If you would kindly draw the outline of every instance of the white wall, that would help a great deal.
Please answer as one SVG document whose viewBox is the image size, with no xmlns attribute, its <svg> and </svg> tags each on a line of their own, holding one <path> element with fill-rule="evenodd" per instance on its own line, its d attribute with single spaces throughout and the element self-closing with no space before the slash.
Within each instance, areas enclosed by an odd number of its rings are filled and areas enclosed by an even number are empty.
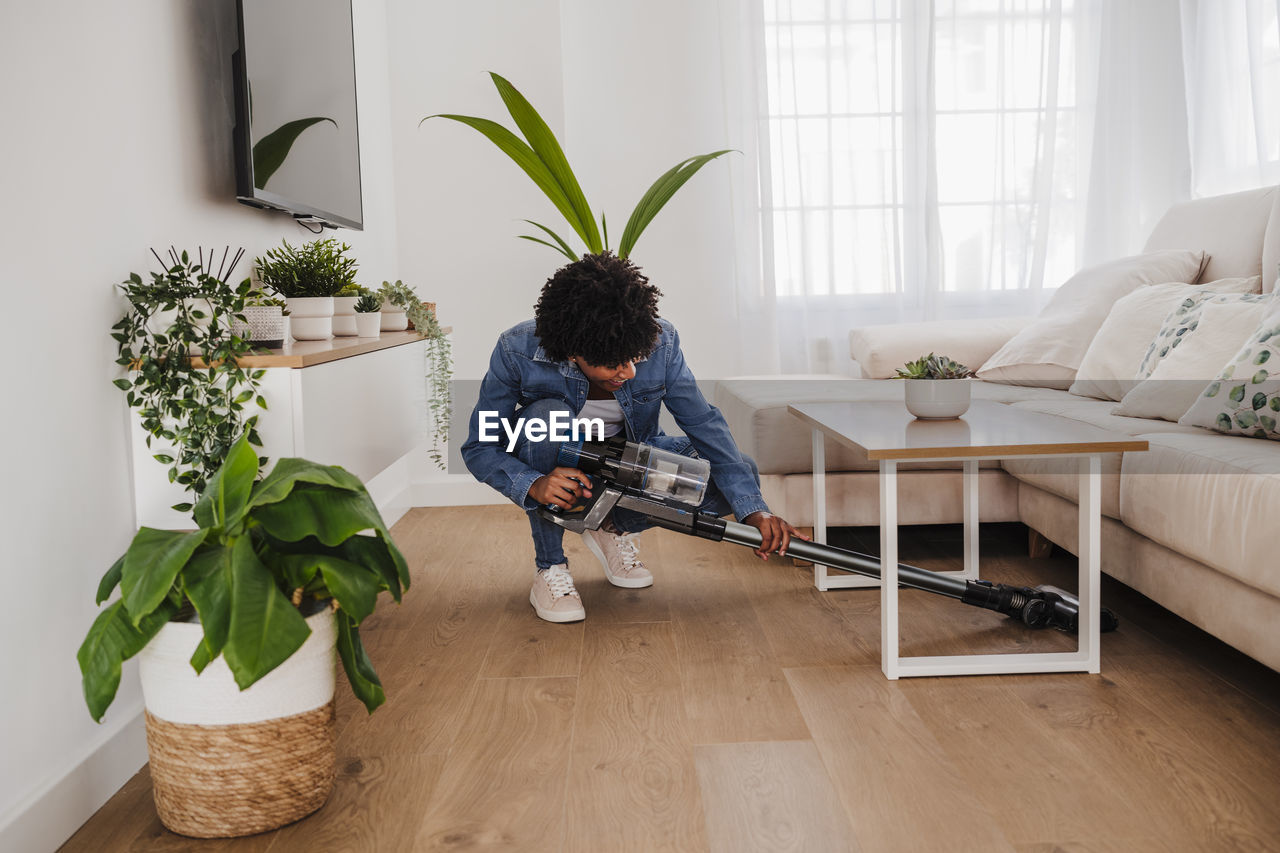
<svg viewBox="0 0 1280 853">
<path fill-rule="evenodd" d="M 392 54 L 392 109 L 398 195 L 398 222 L 403 269 L 425 298 L 437 300 L 441 318 L 453 326 L 457 378 L 474 380 L 483 376 L 497 333 L 532 314 L 541 285 L 565 260 L 551 249 L 517 239 L 516 234 L 538 233 L 519 220 L 536 219 L 569 238 L 572 230 L 523 172 L 473 129 L 436 118 L 418 127 L 420 118 L 440 111 L 480 116 L 514 127 L 486 72 L 497 71 L 523 92 L 557 134 L 592 206 L 607 213 L 615 245 L 633 207 L 654 179 L 687 156 L 727 147 L 723 113 L 703 106 L 721 103 L 715 2 L 594 3 L 589 0 L 534 0 L 517 4 L 495 0 L 453 3 L 388 0 Z M 665 293 L 660 310 L 680 328 L 688 359 L 699 376 L 712 380 L 736 370 L 735 318 L 720 296 L 728 285 L 732 243 L 727 166 L 713 162 L 685 186 L 642 237 L 633 258 Z"/>
<path fill-rule="evenodd" d="M 112 287 L 133 271 L 145 273 L 154 266 L 148 247 L 244 246 L 250 259 L 286 237 L 295 243 L 311 237 L 283 216 L 236 204 L 230 132 L 233 112 L 229 56 L 235 41 L 234 4 L 228 2 L 127 0 L 105 4 L 59 1 L 6 5 L 0 40 L 3 189 L 0 217 L 7 316 L 15 319 L 5 333 L 4 495 L 0 523 L 6 647 L 0 665 L 0 850 L 51 850 L 146 761 L 138 731 L 140 699 L 133 667 L 128 668 L 117 700 L 100 726 L 90 720 L 81 695 L 75 651 L 97 612 L 92 600 L 98 578 L 127 545 L 134 531 L 124 396 L 109 383 L 117 375 L 109 329 L 124 310 Z M 356 0 L 355 20 L 366 231 L 337 233 L 354 247 L 366 283 L 399 276 L 389 112 L 385 10 L 380 0 Z"/>
</svg>

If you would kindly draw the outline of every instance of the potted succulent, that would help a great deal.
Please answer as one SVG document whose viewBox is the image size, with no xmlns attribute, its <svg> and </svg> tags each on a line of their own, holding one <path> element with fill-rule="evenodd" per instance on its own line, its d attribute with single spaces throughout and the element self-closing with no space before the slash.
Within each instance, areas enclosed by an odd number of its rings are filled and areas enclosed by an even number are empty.
<svg viewBox="0 0 1280 853">
<path fill-rule="evenodd" d="M 358 298 L 354 306 L 357 336 L 367 338 L 378 338 L 380 334 L 382 300 L 376 293 L 366 292 Z"/>
<path fill-rule="evenodd" d="M 259 290 L 254 290 L 246 297 L 244 307 L 232 325 L 232 333 L 251 342 L 260 348 L 278 348 L 283 345 L 286 329 L 285 318 L 288 314 L 285 301 Z"/>
<path fill-rule="evenodd" d="M 946 357 L 930 353 L 898 369 L 896 378 L 909 380 L 905 387 L 905 400 L 908 411 L 921 420 L 959 418 L 968 409 L 971 400 L 970 383 L 965 381 L 974 375 L 969 368 Z"/>
<path fill-rule="evenodd" d="M 356 336 L 355 305 L 367 289 L 353 283 L 343 287 L 334 297 L 333 334 L 337 336 Z"/>
<path fill-rule="evenodd" d="M 198 497 L 239 435 L 246 434 L 250 442 L 260 446 L 256 414 L 249 415 L 245 407 L 267 408 L 258 388 L 264 371 L 239 367 L 238 358 L 252 350 L 252 343 L 238 334 L 228 334 L 237 319 L 243 317 L 252 292 L 249 278 L 234 286 L 226 281 L 233 266 L 212 274 L 203 268 L 203 262 L 170 249 L 170 265 L 145 280 L 135 272 L 120 286 L 129 308 L 111 330 L 117 345 L 117 363 L 128 372 L 113 383 L 126 394 L 127 405 L 136 412 L 155 460 L 169 467 L 168 477 Z M 183 502 L 173 508 L 188 513 L 194 504 Z"/>
<path fill-rule="evenodd" d="M 383 302 L 383 330 L 387 329 L 385 318 L 389 306 L 404 312 L 407 322 L 411 322 L 418 335 L 427 339 L 427 354 L 430 386 L 428 396 L 432 417 L 430 457 L 441 469 L 445 468 L 443 450 L 448 440 L 451 409 L 451 393 L 452 365 L 450 343 L 436 319 L 433 303 L 424 303 L 411 287 L 398 280 L 393 283 L 384 281 L 378 293 Z"/>
<path fill-rule="evenodd" d="M 297 340 L 324 340 L 333 336 L 334 296 L 346 287 L 355 285 L 357 262 L 347 255 L 351 248 L 331 237 L 310 242 L 296 248 L 284 240 L 282 246 L 271 249 L 254 261 L 259 280 L 266 287 L 286 297 L 291 319 L 291 335 Z"/>
<path fill-rule="evenodd" d="M 341 468 L 282 458 L 264 478 L 255 482 L 260 460 L 244 436 L 230 450 L 195 507 L 195 531 L 140 529 L 125 554 L 110 567 L 97 589 L 99 605 L 121 592 L 97 617 L 77 654 L 90 716 L 99 721 L 116 695 L 124 660 L 139 655 L 155 801 L 162 822 L 173 831 L 202 838 L 260 833 L 305 816 L 325 802 L 334 780 L 334 649 L 341 660 L 352 691 L 371 713 L 386 697 L 362 644 L 358 628 L 384 590 L 398 602 L 410 582 L 407 565 L 361 481 Z"/>
<path fill-rule="evenodd" d="M 524 140 L 502 125 L 488 119 L 452 114 L 428 116 L 420 121 L 419 125 L 431 118 L 443 118 L 462 123 L 480 132 L 518 165 L 550 200 L 592 254 L 610 251 L 606 218 L 602 212 L 600 227 L 596 224 L 592 211 L 559 143 L 543 119 L 518 90 L 501 76 L 491 73 L 491 78 Z M 658 178 L 641 198 L 626 223 L 617 250 L 618 257 L 627 258 L 643 231 L 674 194 L 707 163 L 730 152 L 726 149 L 688 158 L 677 164 Z M 545 245 L 576 262 L 578 255 L 568 242 L 545 225 L 525 220 L 555 242 L 549 242 L 540 236 L 521 235 L 522 239 Z"/>
</svg>

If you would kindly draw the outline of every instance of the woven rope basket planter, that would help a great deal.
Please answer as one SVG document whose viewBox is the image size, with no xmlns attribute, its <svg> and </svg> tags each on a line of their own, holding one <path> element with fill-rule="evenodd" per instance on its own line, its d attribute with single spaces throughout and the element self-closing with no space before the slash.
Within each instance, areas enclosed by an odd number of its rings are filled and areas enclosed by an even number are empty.
<svg viewBox="0 0 1280 853">
<path fill-rule="evenodd" d="M 333 614 L 327 610 L 306 619 L 313 632 L 299 652 L 247 690 L 240 692 L 223 658 L 216 659 L 197 677 L 188 661 L 203 632 L 198 624 L 169 623 L 139 656 L 146 708 L 146 730 L 156 808 L 163 824 L 174 833 L 203 838 L 239 836 L 267 831 L 307 816 L 323 805 L 332 790 L 335 777 L 334 723 L 335 631 Z"/>
</svg>

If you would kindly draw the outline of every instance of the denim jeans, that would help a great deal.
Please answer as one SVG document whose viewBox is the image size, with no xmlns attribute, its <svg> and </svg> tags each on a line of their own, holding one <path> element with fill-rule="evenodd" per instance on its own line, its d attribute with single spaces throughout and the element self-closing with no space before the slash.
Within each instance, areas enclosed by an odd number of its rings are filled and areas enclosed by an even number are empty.
<svg viewBox="0 0 1280 853">
<path fill-rule="evenodd" d="M 534 544 L 536 569 L 541 570 L 557 564 L 567 563 L 562 546 L 564 528 L 540 517 L 535 510 L 529 510 L 528 515 Z M 540 473 L 548 473 L 555 467 L 560 444 L 549 440 L 532 442 L 527 440 L 522 432 L 513 451 L 518 458 Z M 517 417 L 549 420 L 553 412 L 562 411 L 572 418 L 577 416 L 561 400 L 545 399 L 534 402 L 517 412 Z M 644 514 L 616 507 L 611 516 L 615 528 L 623 532 L 638 532 L 655 526 Z M 731 514 L 734 508 L 712 481 L 708 486 L 704 500 L 696 510 L 719 517 Z M 692 457 L 698 458 L 689 439 L 682 436 L 656 435 L 647 442 L 661 449 Z M 753 460 L 744 456 L 750 467 L 758 487 L 759 479 L 758 470 Z"/>
</svg>

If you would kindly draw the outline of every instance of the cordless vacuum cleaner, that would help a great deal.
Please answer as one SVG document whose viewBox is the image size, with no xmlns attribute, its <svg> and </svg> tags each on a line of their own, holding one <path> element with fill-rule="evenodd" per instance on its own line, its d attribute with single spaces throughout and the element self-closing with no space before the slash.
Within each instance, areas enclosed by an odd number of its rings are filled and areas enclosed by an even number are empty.
<svg viewBox="0 0 1280 853">
<path fill-rule="evenodd" d="M 657 526 L 718 542 L 725 541 L 755 549 L 763 543 L 759 529 L 695 510 L 703 502 L 710 479 L 710 464 L 706 460 L 684 456 L 616 436 L 601 442 L 565 442 L 558 453 L 557 465 L 576 468 L 599 480 L 601 485 L 589 485 L 595 494 L 587 504 L 569 511 L 543 505 L 538 511 L 541 517 L 575 533 L 598 529 L 616 506 L 644 514 Z M 923 590 L 1006 615 L 1036 629 L 1052 627 L 1073 633 L 1078 629 L 1079 600 L 1072 594 L 1052 586 L 1022 587 L 953 577 L 900 563 L 897 577 L 902 586 Z M 880 560 L 864 554 L 793 538 L 786 550 L 786 555 L 877 579 L 881 578 Z M 1115 630 L 1119 622 L 1113 613 L 1102 607 L 1099 627 L 1103 632 Z"/>
</svg>

